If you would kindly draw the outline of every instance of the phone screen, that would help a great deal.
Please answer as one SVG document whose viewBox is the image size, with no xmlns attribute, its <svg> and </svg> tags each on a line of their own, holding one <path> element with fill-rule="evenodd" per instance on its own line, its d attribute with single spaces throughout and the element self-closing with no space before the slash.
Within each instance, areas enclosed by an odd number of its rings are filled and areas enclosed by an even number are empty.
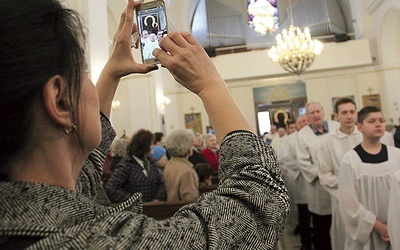
<svg viewBox="0 0 400 250">
<path fill-rule="evenodd" d="M 154 57 L 152 53 L 155 48 L 159 48 L 159 40 L 167 34 L 167 21 L 164 2 L 162 1 L 154 1 L 152 2 L 146 3 L 139 6 L 136 13 L 140 39 L 140 43 L 142 55 L 143 63 L 148 64 L 153 64 L 159 61 Z"/>
</svg>

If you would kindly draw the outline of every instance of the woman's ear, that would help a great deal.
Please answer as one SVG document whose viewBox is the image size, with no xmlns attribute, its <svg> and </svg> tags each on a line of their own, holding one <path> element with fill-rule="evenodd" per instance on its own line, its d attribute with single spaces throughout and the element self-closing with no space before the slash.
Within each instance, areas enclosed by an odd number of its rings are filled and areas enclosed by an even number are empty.
<svg viewBox="0 0 400 250">
<path fill-rule="evenodd" d="M 71 113 L 71 105 L 69 99 L 68 99 L 66 82 L 61 76 L 55 75 L 47 81 L 44 87 L 43 92 L 43 100 L 45 108 L 49 116 L 58 124 L 63 127 L 70 127 L 72 122 Z"/>
</svg>

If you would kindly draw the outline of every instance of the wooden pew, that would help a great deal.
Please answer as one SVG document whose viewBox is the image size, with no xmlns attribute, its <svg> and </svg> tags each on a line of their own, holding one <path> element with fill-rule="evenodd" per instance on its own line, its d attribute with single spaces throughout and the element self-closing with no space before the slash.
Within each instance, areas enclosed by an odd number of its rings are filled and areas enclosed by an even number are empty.
<svg viewBox="0 0 400 250">
<path fill-rule="evenodd" d="M 148 202 L 143 202 L 143 214 L 147 215 L 148 216 L 157 220 L 162 220 L 168 218 L 172 216 L 182 207 L 187 204 L 189 204 L 194 202 L 197 200 L 192 200 L 194 201 L 170 201 Z M 199 189 L 200 195 L 211 191 L 215 190 L 217 186 L 215 183 L 214 185 L 210 186 L 200 186 Z M 119 203 L 113 203 L 108 206 L 115 207 L 119 205 Z"/>
<path fill-rule="evenodd" d="M 148 202 L 143 202 L 143 214 L 147 215 L 149 217 L 153 218 L 157 220 L 162 220 L 170 217 L 174 215 L 182 206 L 195 202 L 195 200 L 193 201 L 170 201 Z M 107 206 L 111 207 L 115 207 L 119 205 L 121 203 L 112 203 Z"/>
<path fill-rule="evenodd" d="M 170 201 L 148 202 L 144 202 L 143 205 L 143 212 L 144 214 L 157 220 L 162 220 L 168 218 L 172 216 L 182 207 L 187 204 L 193 203 L 197 200 L 192 200 L 194 201 Z M 214 185 L 210 186 L 203 186 L 199 187 L 199 189 L 200 195 L 214 190 L 217 188 L 217 185 Z"/>
<path fill-rule="evenodd" d="M 143 212 L 144 214 L 157 220 L 162 220 L 168 218 L 172 216 L 182 207 L 187 204 L 193 203 L 195 201 L 160 201 L 158 202 L 144 202 L 143 205 Z"/>
<path fill-rule="evenodd" d="M 217 188 L 217 184 L 214 184 L 210 186 L 204 185 L 200 185 L 199 188 L 200 195 L 201 195 L 208 192 L 215 190 Z"/>
</svg>

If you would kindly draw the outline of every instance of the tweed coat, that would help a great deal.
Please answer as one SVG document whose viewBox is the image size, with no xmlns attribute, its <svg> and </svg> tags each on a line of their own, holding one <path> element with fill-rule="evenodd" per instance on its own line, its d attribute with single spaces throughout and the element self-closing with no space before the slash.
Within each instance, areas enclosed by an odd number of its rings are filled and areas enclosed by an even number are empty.
<svg viewBox="0 0 400 250">
<path fill-rule="evenodd" d="M 135 194 L 127 201 L 114 208 L 104 207 L 92 201 L 100 179 L 102 162 L 114 135 L 109 121 L 102 117 L 103 133 L 103 142 L 91 155 L 83 168 L 76 192 L 55 186 L 33 183 L 6 181 L 0 181 L 0 249 L 14 248 L 19 243 L 29 243 L 31 249 L 203 249 L 274 249 L 284 227 L 289 208 L 289 202 L 286 189 L 280 175 L 276 157 L 273 150 L 254 134 L 244 131 L 231 132 L 222 142 L 219 177 L 220 183 L 217 189 L 201 196 L 196 203 L 186 205 L 172 217 L 163 221 L 157 221 L 142 214 L 142 203 L 140 194 Z"/>
</svg>

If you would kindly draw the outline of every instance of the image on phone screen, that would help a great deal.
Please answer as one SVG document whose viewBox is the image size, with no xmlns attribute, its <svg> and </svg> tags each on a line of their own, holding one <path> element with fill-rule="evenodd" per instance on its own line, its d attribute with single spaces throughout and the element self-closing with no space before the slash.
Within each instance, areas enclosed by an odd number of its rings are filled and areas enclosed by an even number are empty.
<svg viewBox="0 0 400 250">
<path fill-rule="evenodd" d="M 143 4 L 143 9 L 137 10 L 137 15 L 138 25 L 140 37 L 140 42 L 142 54 L 142 58 L 144 63 L 156 63 L 157 61 L 152 53 L 155 48 L 159 48 L 159 40 L 167 34 L 167 23 L 164 5 L 156 6 L 152 6 L 151 8 L 147 8 Z"/>
</svg>

